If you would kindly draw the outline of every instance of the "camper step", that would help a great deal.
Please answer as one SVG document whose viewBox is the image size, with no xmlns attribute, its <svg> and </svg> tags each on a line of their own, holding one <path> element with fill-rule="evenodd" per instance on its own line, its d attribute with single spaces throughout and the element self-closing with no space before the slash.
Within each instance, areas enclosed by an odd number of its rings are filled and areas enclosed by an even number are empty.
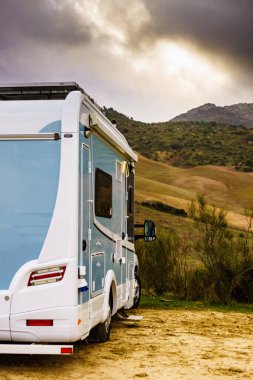
<svg viewBox="0 0 253 380">
<path fill-rule="evenodd" d="M 123 309 L 122 309 L 117 312 L 117 317 L 122 320 L 135 321 L 137 322 L 142 320 L 143 318 L 143 316 L 137 315 L 128 315 L 126 311 Z"/>
<path fill-rule="evenodd" d="M 56 345 L 50 344 L 52 345 L 46 344 L 0 344 L 0 354 L 28 354 L 34 355 L 32 354 L 47 355 L 69 355 L 73 354 L 73 345 Z"/>
</svg>

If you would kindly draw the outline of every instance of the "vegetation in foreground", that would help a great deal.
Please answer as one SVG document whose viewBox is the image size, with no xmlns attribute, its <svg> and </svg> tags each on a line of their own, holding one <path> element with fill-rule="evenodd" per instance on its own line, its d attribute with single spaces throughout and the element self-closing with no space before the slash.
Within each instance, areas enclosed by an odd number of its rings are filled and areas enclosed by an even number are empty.
<svg viewBox="0 0 253 380">
<path fill-rule="evenodd" d="M 188 235 L 181 239 L 175 231 L 170 230 L 159 234 L 158 239 L 151 244 L 145 244 L 140 241 L 137 246 L 137 252 L 140 262 L 140 270 L 144 288 L 148 294 L 161 295 L 171 291 L 178 298 L 182 300 L 202 300 L 206 299 L 226 303 L 233 301 L 249 303 L 253 303 L 253 233 L 252 229 L 253 213 L 247 214 L 248 230 L 243 233 L 235 234 L 228 228 L 225 212 L 207 204 L 206 199 L 202 196 L 198 196 L 197 201 L 192 203 L 189 211 L 192 221 L 187 228 Z"/>
<path fill-rule="evenodd" d="M 221 302 L 206 300 L 183 300 L 176 298 L 173 294 L 169 293 L 162 296 L 152 295 L 143 293 L 140 303 L 140 308 L 162 309 L 169 310 L 173 309 L 200 310 L 210 310 L 228 312 L 253 313 L 253 304 L 245 303 L 240 303 L 233 301 L 228 304 L 221 303 Z"/>
</svg>

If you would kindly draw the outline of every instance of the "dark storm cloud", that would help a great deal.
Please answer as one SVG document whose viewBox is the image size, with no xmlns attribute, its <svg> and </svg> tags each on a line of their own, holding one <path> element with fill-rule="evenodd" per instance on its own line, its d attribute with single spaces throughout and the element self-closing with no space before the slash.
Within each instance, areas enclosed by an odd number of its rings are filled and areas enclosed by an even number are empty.
<svg viewBox="0 0 253 380">
<path fill-rule="evenodd" d="M 89 29 L 82 21 L 78 13 L 74 7 L 75 2 L 62 0 L 58 1 L 48 0 L 0 0 L 0 48 L 14 48 L 21 43 L 22 39 L 25 42 L 30 39 L 39 42 L 44 42 L 48 44 L 53 43 L 58 43 L 62 45 L 68 45 L 89 42 L 91 39 L 91 34 Z"/>
<path fill-rule="evenodd" d="M 212 55 L 217 55 L 230 60 L 231 66 L 236 61 L 243 64 L 248 69 L 253 67 L 253 46 L 252 42 L 253 30 L 253 0 L 151 0 L 143 0 L 150 14 L 151 19 L 149 24 L 143 32 L 144 36 L 151 41 L 161 38 L 165 38 L 173 40 L 177 39 L 190 43 Z"/>
<path fill-rule="evenodd" d="M 211 55 L 216 55 L 230 60 L 231 65 L 236 61 L 242 63 L 245 67 L 252 68 L 253 64 L 253 45 L 251 39 L 253 32 L 253 0 L 137 0 L 128 5 L 122 0 L 101 0 L 98 4 L 99 13 L 104 15 L 108 21 L 122 29 L 128 37 L 129 47 L 140 46 L 146 43 L 152 43 L 162 38 L 174 41 L 177 40 L 189 43 Z M 90 9 L 90 3 L 83 0 L 0 0 L 0 48 L 7 48 L 14 47 L 21 42 L 25 43 L 30 40 L 46 44 L 57 43 L 63 46 L 85 44 L 92 40 L 94 31 L 89 23 L 89 17 L 84 21 L 76 7 L 77 3 L 88 16 Z M 141 15 L 136 16 L 128 9 L 141 4 L 145 6 L 150 16 L 150 21 L 142 24 L 140 29 L 135 27 Z"/>
</svg>

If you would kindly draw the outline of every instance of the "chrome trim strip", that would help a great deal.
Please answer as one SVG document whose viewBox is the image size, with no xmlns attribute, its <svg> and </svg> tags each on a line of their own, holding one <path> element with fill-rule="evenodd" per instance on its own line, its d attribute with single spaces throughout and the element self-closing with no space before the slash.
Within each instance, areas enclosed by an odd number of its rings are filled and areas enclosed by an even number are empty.
<svg viewBox="0 0 253 380">
<path fill-rule="evenodd" d="M 61 138 L 59 134 L 57 133 L 41 133 L 39 134 L 0 134 L 0 141 L 23 140 L 58 140 Z"/>
</svg>

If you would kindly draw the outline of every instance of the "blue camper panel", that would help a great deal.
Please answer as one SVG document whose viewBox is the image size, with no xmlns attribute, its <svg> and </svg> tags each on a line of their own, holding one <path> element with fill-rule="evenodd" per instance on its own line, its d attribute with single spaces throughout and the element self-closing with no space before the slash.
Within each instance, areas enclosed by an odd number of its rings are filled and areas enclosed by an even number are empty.
<svg viewBox="0 0 253 380">
<path fill-rule="evenodd" d="M 121 181 L 116 180 L 116 171 L 117 165 L 124 161 L 124 157 L 98 136 L 94 134 L 92 136 L 92 143 L 93 153 L 94 187 L 94 211 L 96 220 L 108 231 L 107 235 L 100 231 L 98 226 L 92 232 L 91 252 L 96 252 L 99 245 L 101 251 L 105 252 L 105 270 L 111 269 L 114 271 L 118 285 L 126 281 L 126 273 L 122 273 L 122 267 L 116 259 L 116 252 L 122 250 L 121 243 L 122 233 L 126 233 L 125 216 L 125 183 L 123 177 Z M 100 177 L 102 178 L 101 183 L 101 192 L 97 189 Z M 110 238 L 111 234 L 118 237 L 118 246 L 115 239 Z M 104 205 L 104 209 L 100 206 L 100 202 Z"/>
<path fill-rule="evenodd" d="M 11 281 L 17 270 L 25 263 L 33 259 L 38 258 L 49 228 L 55 204 L 58 186 L 60 161 L 60 141 L 47 141 L 43 140 L 27 141 L 16 141 L 0 141 L 0 211 L 1 215 L 0 222 L 0 289 L 8 289 Z"/>
<path fill-rule="evenodd" d="M 104 266 L 105 266 L 104 258 L 104 254 L 105 253 L 102 252 L 98 253 L 93 253 L 92 256 L 92 265 L 91 263 L 92 269 L 92 294 L 103 291 L 105 274 L 105 270 Z"/>
</svg>

